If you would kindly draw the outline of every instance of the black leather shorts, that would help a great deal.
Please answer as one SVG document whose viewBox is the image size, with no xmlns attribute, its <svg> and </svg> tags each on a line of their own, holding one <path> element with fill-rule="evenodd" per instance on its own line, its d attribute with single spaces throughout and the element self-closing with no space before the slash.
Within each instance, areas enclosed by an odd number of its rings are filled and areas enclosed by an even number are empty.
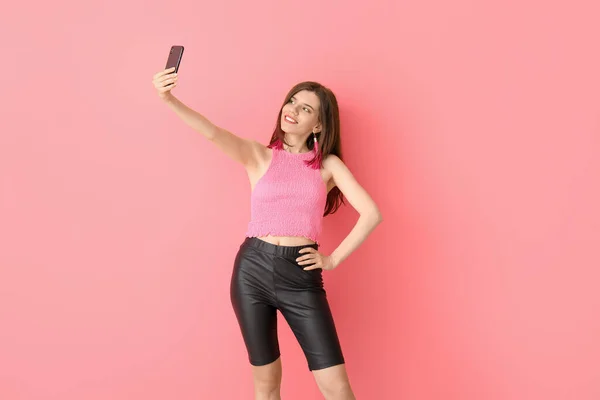
<svg viewBox="0 0 600 400">
<path fill-rule="evenodd" d="M 274 245 L 257 238 L 246 238 L 242 244 L 236 257 L 232 274 L 230 290 L 231 302 L 238 321 L 247 350 L 250 363 L 255 366 L 267 365 L 280 357 L 280 352 L 277 333 L 277 309 L 283 315 L 298 341 L 306 357 L 309 370 L 316 370 L 344 363 L 344 359 L 323 284 L 322 269 L 306 271 L 302 269 L 309 265 L 298 265 L 295 259 L 302 255 L 297 251 L 306 247 L 318 248 L 318 244 L 301 246 L 282 246 Z"/>
</svg>

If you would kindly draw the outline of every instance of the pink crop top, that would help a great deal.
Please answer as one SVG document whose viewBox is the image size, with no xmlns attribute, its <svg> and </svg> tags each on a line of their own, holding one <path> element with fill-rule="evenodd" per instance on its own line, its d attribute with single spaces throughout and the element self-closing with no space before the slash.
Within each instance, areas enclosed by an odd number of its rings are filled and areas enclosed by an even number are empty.
<svg viewBox="0 0 600 400">
<path fill-rule="evenodd" d="M 271 162 L 266 172 L 255 185 L 251 195 L 251 217 L 246 234 L 247 237 L 265 236 L 269 234 L 275 236 L 301 236 L 306 237 L 318 243 L 322 229 L 322 223 L 327 197 L 327 189 L 319 170 L 306 165 L 305 161 L 310 160 L 314 157 L 315 153 L 311 151 L 306 153 L 295 154 L 282 149 L 272 148 L 273 154 Z"/>
</svg>

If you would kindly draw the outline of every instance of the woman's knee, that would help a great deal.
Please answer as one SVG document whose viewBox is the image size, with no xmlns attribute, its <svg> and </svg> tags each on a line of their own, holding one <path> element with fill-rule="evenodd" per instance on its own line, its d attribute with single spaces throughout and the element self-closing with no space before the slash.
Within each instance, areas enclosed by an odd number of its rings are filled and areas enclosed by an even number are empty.
<svg viewBox="0 0 600 400">
<path fill-rule="evenodd" d="M 340 380 L 338 381 L 332 381 L 323 383 L 319 386 L 321 392 L 326 399 L 347 399 L 354 398 L 352 390 L 349 381 Z"/>
<path fill-rule="evenodd" d="M 261 393 L 269 393 L 280 390 L 282 374 L 281 359 L 279 358 L 272 363 L 262 366 L 252 366 L 255 390 Z"/>
<path fill-rule="evenodd" d="M 355 399 L 344 364 L 313 371 L 317 384 L 321 392 L 326 399 Z"/>
</svg>

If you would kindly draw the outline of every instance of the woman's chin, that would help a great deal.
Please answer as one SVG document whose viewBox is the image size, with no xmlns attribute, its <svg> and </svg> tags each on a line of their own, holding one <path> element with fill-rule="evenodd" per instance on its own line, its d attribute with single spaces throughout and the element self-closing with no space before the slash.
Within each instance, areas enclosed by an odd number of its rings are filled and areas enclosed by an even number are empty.
<svg viewBox="0 0 600 400">
<path fill-rule="evenodd" d="M 290 136 L 299 136 L 297 137 L 303 136 L 295 129 L 291 128 L 291 129 L 287 127 L 282 127 L 282 131 L 283 131 Z"/>
</svg>

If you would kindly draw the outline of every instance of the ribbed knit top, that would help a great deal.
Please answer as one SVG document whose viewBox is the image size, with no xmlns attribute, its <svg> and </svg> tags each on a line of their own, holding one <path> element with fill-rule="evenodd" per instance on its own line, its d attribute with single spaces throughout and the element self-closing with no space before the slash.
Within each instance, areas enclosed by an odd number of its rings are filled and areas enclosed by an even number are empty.
<svg viewBox="0 0 600 400">
<path fill-rule="evenodd" d="M 275 236 L 301 236 L 306 237 L 318 243 L 322 229 L 322 223 L 327 197 L 327 189 L 319 169 L 314 169 L 306 165 L 306 161 L 315 157 L 313 152 L 295 154 L 282 149 L 273 148 L 272 160 L 266 172 L 255 185 L 251 195 L 251 217 L 246 234 L 247 237 L 265 236 L 269 234 Z"/>
</svg>

